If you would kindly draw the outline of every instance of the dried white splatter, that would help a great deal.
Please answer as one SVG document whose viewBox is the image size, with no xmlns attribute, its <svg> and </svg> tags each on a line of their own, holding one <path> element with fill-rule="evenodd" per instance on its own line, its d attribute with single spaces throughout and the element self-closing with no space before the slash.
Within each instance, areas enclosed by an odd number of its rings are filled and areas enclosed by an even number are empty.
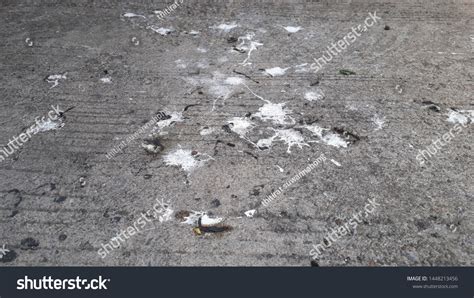
<svg viewBox="0 0 474 298">
<path fill-rule="evenodd" d="M 372 121 L 375 125 L 376 126 L 375 130 L 379 130 L 383 128 L 385 125 L 385 117 L 380 117 L 376 114 L 375 114 L 372 119 Z"/>
<path fill-rule="evenodd" d="M 66 74 L 67 73 L 63 74 L 49 75 L 46 80 L 49 83 L 53 83 L 53 85 L 49 88 L 51 89 L 59 85 L 59 81 L 67 79 Z"/>
<path fill-rule="evenodd" d="M 206 53 L 207 51 L 207 49 L 198 47 L 196 50 L 201 53 Z"/>
<path fill-rule="evenodd" d="M 185 78 L 186 81 L 191 84 L 197 86 L 203 86 L 207 87 L 209 93 L 213 95 L 214 99 L 211 111 L 215 110 L 217 102 L 221 99 L 224 104 L 226 99 L 230 97 L 238 86 L 239 85 L 244 83 L 243 79 L 235 77 L 227 77 L 222 74 L 218 72 L 213 72 L 212 78 Z"/>
<path fill-rule="evenodd" d="M 197 159 L 205 154 L 200 154 L 192 155 L 192 150 L 187 150 L 179 148 L 174 151 L 168 154 L 163 157 L 164 161 L 167 165 L 180 167 L 189 174 L 195 169 L 201 167 L 204 163 L 213 158 L 207 155 L 207 159 Z"/>
<path fill-rule="evenodd" d="M 245 137 L 246 134 L 251 130 L 252 130 L 255 125 L 249 119 L 242 117 L 235 117 L 227 121 L 231 130 L 236 133 L 241 137 Z"/>
<path fill-rule="evenodd" d="M 329 160 L 334 164 L 339 167 L 341 167 L 341 164 L 333 159 Z"/>
<path fill-rule="evenodd" d="M 255 117 L 261 118 L 264 121 L 272 121 L 273 123 L 283 125 L 294 124 L 295 120 L 289 115 L 292 111 L 286 108 L 285 107 L 285 103 L 274 103 L 267 101 L 267 103 L 260 107 L 257 113 L 255 113 Z"/>
<path fill-rule="evenodd" d="M 146 19 L 146 17 L 142 15 L 137 14 L 129 12 L 125 13 L 124 12 L 123 16 L 128 18 L 141 17 Z"/>
<path fill-rule="evenodd" d="M 468 125 L 469 121 L 474 122 L 474 110 L 460 110 L 458 111 L 454 110 L 450 110 L 448 114 L 447 113 L 448 117 L 447 121 L 454 124 L 458 123 L 464 125 L 462 126 Z"/>
<path fill-rule="evenodd" d="M 175 31 L 173 28 L 164 28 L 162 27 L 158 28 L 155 26 L 149 26 L 148 28 L 157 33 L 161 35 L 165 36 Z"/>
<path fill-rule="evenodd" d="M 199 35 L 200 33 L 200 32 L 193 30 L 188 33 L 191 35 Z"/>
<path fill-rule="evenodd" d="M 275 68 L 265 69 L 265 73 L 266 73 L 273 77 L 280 76 L 284 75 L 289 68 L 290 70 L 290 67 L 286 68 L 274 67 Z"/>
<path fill-rule="evenodd" d="M 284 169 L 278 165 L 276 165 L 276 166 L 279 170 L 282 174 L 284 171 Z"/>
<path fill-rule="evenodd" d="M 313 125 L 309 125 L 299 126 L 306 129 L 310 131 L 314 135 L 318 136 L 322 142 L 328 145 L 336 147 L 341 147 L 345 148 L 347 147 L 349 143 L 343 139 L 340 135 L 330 132 L 326 132 L 330 130 L 319 126 L 316 124 L 311 124 Z"/>
<path fill-rule="evenodd" d="M 225 24 L 225 23 L 215 26 L 210 27 L 210 28 L 217 29 L 227 32 L 239 26 L 239 25 L 234 22 L 230 24 Z"/>
<path fill-rule="evenodd" d="M 463 114 L 453 110 L 452 110 L 448 113 L 448 117 L 447 121 L 453 123 L 458 123 L 464 125 L 466 125 L 467 124 L 469 119 L 464 115 Z"/>
<path fill-rule="evenodd" d="M 112 82 L 110 77 L 103 77 L 105 78 L 101 78 L 100 80 L 103 84 L 104 83 L 110 84 Z"/>
<path fill-rule="evenodd" d="M 288 146 L 287 153 L 291 153 L 291 148 L 294 146 L 298 146 L 301 150 L 303 146 L 308 146 L 310 145 L 304 142 L 304 138 L 301 133 L 293 129 L 271 129 L 275 131 L 275 134 L 271 137 L 266 139 L 262 139 L 257 142 L 257 146 L 271 148 L 273 141 L 281 141 L 285 142 Z"/>
<path fill-rule="evenodd" d="M 290 33 L 295 33 L 301 30 L 303 28 L 299 26 L 295 27 L 296 26 L 287 26 L 282 28 L 284 28 L 284 29 Z"/>
<path fill-rule="evenodd" d="M 236 46 L 236 50 L 247 52 L 247 57 L 244 61 L 239 64 L 244 65 L 249 65 L 252 63 L 248 62 L 251 56 L 252 52 L 258 48 L 259 46 L 263 46 L 263 44 L 259 42 L 255 41 L 252 40 L 255 36 L 255 34 L 253 33 L 248 33 L 247 35 L 238 37 L 238 39 L 240 42 L 240 44 Z"/>
<path fill-rule="evenodd" d="M 251 218 L 255 215 L 256 211 L 255 209 L 251 209 L 253 210 L 249 210 L 243 213 L 248 217 Z"/>
<path fill-rule="evenodd" d="M 309 101 L 316 101 L 324 99 L 325 96 L 322 90 L 320 89 L 315 89 L 317 90 L 310 91 L 305 93 L 304 98 Z"/>
</svg>

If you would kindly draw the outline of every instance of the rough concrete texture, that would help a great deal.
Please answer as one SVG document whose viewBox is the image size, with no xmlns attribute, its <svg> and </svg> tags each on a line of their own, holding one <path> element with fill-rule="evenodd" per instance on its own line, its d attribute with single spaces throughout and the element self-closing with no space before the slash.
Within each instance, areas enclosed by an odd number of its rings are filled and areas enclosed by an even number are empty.
<svg viewBox="0 0 474 298">
<path fill-rule="evenodd" d="M 34 136 L 0 164 L 0 246 L 10 250 L 0 261 L 1 266 L 21 265 L 230 266 L 310 266 L 312 245 L 321 244 L 329 229 L 344 225 L 372 198 L 380 205 L 347 235 L 341 237 L 314 261 L 320 266 L 367 266 L 472 265 L 473 255 L 473 114 L 473 96 L 474 2 L 470 0 L 448 1 L 348 1 L 184 1 L 159 19 L 153 10 L 163 10 L 173 3 L 158 1 L 2 1 L 0 9 L 2 24 L 0 31 L 1 117 L 0 142 L 3 146 L 50 111 L 53 104 L 63 109 L 62 128 L 54 123 Z M 98 254 L 98 249 L 153 208 L 156 199 L 168 201 L 173 216 L 150 222 L 104 258 Z M 321 57 L 331 43 L 341 39 L 369 16 L 374 11 L 381 19 L 317 72 L 309 69 L 315 58 Z M 232 227 L 229 231 L 198 235 L 195 226 L 181 223 L 186 212 L 193 210 L 224 218 L 223 224 Z M 418 152 L 454 128 L 456 120 L 466 125 L 423 166 L 416 159 Z M 135 133 L 161 111 L 174 118 L 159 121 L 109 161 L 105 154 Z M 265 207 L 260 202 L 296 175 L 323 153 L 327 158 Z M 162 145 L 154 155 L 141 146 L 152 132 Z M 253 217 L 245 216 L 244 211 L 257 209 Z M 188 172 L 172 163 L 183 163 Z M 448 121 L 453 108 L 456 114 Z"/>
</svg>

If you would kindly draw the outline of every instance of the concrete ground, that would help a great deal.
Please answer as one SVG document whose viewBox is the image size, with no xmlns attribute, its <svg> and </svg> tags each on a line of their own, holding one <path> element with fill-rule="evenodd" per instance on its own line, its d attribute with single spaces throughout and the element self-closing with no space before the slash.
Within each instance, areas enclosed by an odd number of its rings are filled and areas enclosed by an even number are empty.
<svg viewBox="0 0 474 298">
<path fill-rule="evenodd" d="M 149 266 L 310 266 L 312 245 L 322 244 L 330 229 L 348 225 L 354 214 L 363 211 L 369 197 L 380 205 L 349 228 L 350 233 L 339 237 L 313 261 L 313 266 L 473 266 L 473 148 L 474 2 L 470 0 L 365 1 L 185 1 L 174 6 L 162 1 L 1 1 L 0 68 L 1 81 L 0 144 L 4 147 L 57 105 L 64 111 L 59 120 L 42 123 L 42 128 L 0 163 L 0 230 L 1 266 L 102 265 Z M 369 16 L 369 11 L 381 18 L 315 73 L 311 66 L 332 43 L 342 39 Z M 199 225 L 182 223 L 194 210 L 225 219 L 215 228 L 194 229 Z M 102 259 L 99 250 L 121 231 L 140 222 L 137 231 Z M 422 166 L 417 159 L 418 153 L 456 127 L 457 131 Z M 323 153 L 327 159 L 288 187 L 283 186 Z M 156 198 L 168 203 L 158 216 L 141 216 L 156 205 Z M 161 111 L 166 117 L 140 133 L 140 129 Z M 265 207 L 260 202 L 280 188 L 285 190 Z M 127 147 L 110 159 L 105 154 L 125 141 Z"/>
</svg>

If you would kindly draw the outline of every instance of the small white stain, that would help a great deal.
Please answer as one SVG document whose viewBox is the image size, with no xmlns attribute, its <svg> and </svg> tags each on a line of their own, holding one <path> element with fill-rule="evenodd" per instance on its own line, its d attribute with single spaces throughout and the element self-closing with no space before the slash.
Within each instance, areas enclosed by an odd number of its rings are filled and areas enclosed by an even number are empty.
<svg viewBox="0 0 474 298">
<path fill-rule="evenodd" d="M 212 134 L 215 130 L 214 128 L 205 127 L 201 129 L 200 134 L 201 135 L 203 136 Z"/>
<path fill-rule="evenodd" d="M 142 15 L 137 14 L 129 12 L 125 13 L 124 12 L 123 16 L 129 18 L 139 17 L 147 19 L 146 18 L 146 17 Z"/>
<path fill-rule="evenodd" d="M 287 32 L 291 33 L 295 33 L 301 30 L 303 28 L 299 26 L 285 26 L 287 27 L 283 27 Z"/>
<path fill-rule="evenodd" d="M 242 78 L 236 77 L 229 77 L 223 81 L 227 84 L 232 85 L 239 85 L 244 83 L 245 82 Z"/>
<path fill-rule="evenodd" d="M 309 101 L 316 101 L 324 99 L 325 96 L 322 90 L 319 89 L 305 93 L 304 98 Z"/>
<path fill-rule="evenodd" d="M 203 226 L 213 226 L 218 224 L 222 222 L 224 219 L 219 217 L 211 217 L 204 211 L 192 211 L 189 216 L 184 217 L 184 222 L 183 220 L 182 224 L 187 224 L 196 226 L 199 222 Z"/>
<path fill-rule="evenodd" d="M 103 77 L 105 78 L 101 78 L 100 81 L 103 83 L 110 84 L 112 82 L 110 77 Z"/>
<path fill-rule="evenodd" d="M 347 147 L 349 143 L 345 141 L 342 137 L 337 134 L 331 132 L 327 132 L 330 130 L 319 126 L 317 124 L 314 124 L 310 125 L 305 125 L 300 127 L 307 129 L 314 135 L 318 137 L 325 144 L 339 148 L 340 147 L 346 148 Z"/>
<path fill-rule="evenodd" d="M 465 125 L 469 122 L 469 118 L 459 111 L 451 110 L 448 114 L 448 118 L 447 120 L 448 122 L 456 124 L 457 123 L 464 125 Z"/>
<path fill-rule="evenodd" d="M 385 125 L 385 117 L 379 117 L 378 115 L 374 115 L 372 118 L 372 121 L 376 127 L 375 130 L 379 130 L 383 128 Z"/>
<path fill-rule="evenodd" d="M 196 50 L 201 53 L 206 53 L 207 51 L 207 49 L 203 48 L 197 48 Z"/>
<path fill-rule="evenodd" d="M 255 209 L 251 209 L 253 210 L 249 210 L 243 213 L 248 217 L 251 218 L 255 215 L 256 211 Z"/>
<path fill-rule="evenodd" d="M 276 166 L 279 170 L 282 174 L 284 171 L 284 169 L 278 165 L 276 165 Z"/>
<path fill-rule="evenodd" d="M 148 28 L 157 33 L 161 35 L 165 36 L 175 31 L 174 30 L 173 28 L 166 28 L 162 27 L 158 28 L 155 26 L 151 26 Z"/>
<path fill-rule="evenodd" d="M 200 154 L 193 155 L 193 150 L 187 150 L 179 148 L 174 151 L 168 154 L 163 157 L 165 163 L 170 166 L 176 166 L 180 167 L 189 174 L 195 169 L 201 167 L 204 163 L 213 158 L 207 155 L 207 159 L 198 159 L 204 155 Z"/>
<path fill-rule="evenodd" d="M 334 164 L 339 167 L 341 167 L 341 164 L 333 159 L 329 160 Z"/>
<path fill-rule="evenodd" d="M 280 76 L 284 75 L 289 68 L 290 70 L 290 67 L 286 68 L 276 67 L 273 68 L 265 69 L 265 73 L 273 77 Z"/>
<path fill-rule="evenodd" d="M 224 23 L 216 26 L 213 26 L 210 28 L 217 29 L 227 32 L 239 26 L 239 25 L 234 22 L 233 23 L 227 24 Z"/>
<path fill-rule="evenodd" d="M 244 138 L 249 131 L 252 130 L 255 125 L 251 121 L 246 118 L 240 117 L 235 117 L 227 121 L 231 130 L 239 135 L 239 136 Z"/>
</svg>

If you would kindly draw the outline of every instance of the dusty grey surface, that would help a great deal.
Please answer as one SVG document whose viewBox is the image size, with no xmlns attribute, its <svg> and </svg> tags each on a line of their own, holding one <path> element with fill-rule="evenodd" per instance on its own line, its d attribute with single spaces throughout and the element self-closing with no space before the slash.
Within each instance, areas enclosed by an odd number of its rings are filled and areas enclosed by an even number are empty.
<svg viewBox="0 0 474 298">
<path fill-rule="evenodd" d="M 418 165 L 416 154 L 455 125 L 447 121 L 449 109 L 473 110 L 474 1 L 266 1 L 186 1 L 161 21 L 152 12 L 170 5 L 159 1 L 0 1 L 0 71 L 1 79 L 0 142 L 3 146 L 50 110 L 51 104 L 67 109 L 64 128 L 38 133 L 0 165 L 0 246 L 15 252 L 0 260 L 0 266 L 20 265 L 233 266 L 309 266 L 312 244 L 320 244 L 329 228 L 337 227 L 363 208 L 368 198 L 374 198 L 381 206 L 350 234 L 342 237 L 317 260 L 319 266 L 454 265 L 473 265 L 473 154 L 472 121 L 425 166 Z M 103 259 L 98 254 L 98 249 L 152 207 L 156 198 L 167 200 L 174 211 L 206 211 L 223 218 L 233 230 L 219 234 L 196 235 L 190 226 L 177 219 L 146 224 L 147 230 L 133 236 Z M 165 128 L 160 138 L 165 150 L 155 156 L 141 148 L 142 135 L 110 161 L 105 154 L 138 129 L 160 111 L 179 112 L 189 105 L 182 120 Z M 253 142 L 271 136 L 272 129 L 296 129 L 310 146 L 292 146 L 289 154 L 285 142 L 275 141 L 270 149 L 259 150 L 235 133 L 222 128 L 230 118 L 244 117 L 256 124 L 246 136 Z M 327 46 L 343 37 L 375 10 L 382 20 L 361 35 L 351 46 L 316 74 L 294 67 L 318 59 Z M 285 103 L 296 125 L 279 125 L 253 117 L 264 103 L 242 84 L 232 85 L 221 82 L 229 77 L 240 77 L 253 92 L 274 103 Z M 328 145 L 298 126 L 314 122 L 325 129 L 343 128 L 361 138 L 345 148 Z M 196 151 L 210 159 L 188 174 L 178 166 L 166 165 L 163 157 L 179 148 Z M 259 203 L 323 153 L 328 159 L 265 208 Z M 228 38 L 244 36 L 255 32 L 254 40 L 264 44 L 251 53 L 250 65 L 239 65 L 248 55 L 234 50 Z M 283 76 L 271 77 L 261 69 L 292 67 Z M 45 80 L 50 74 L 67 74 L 54 89 Z M 304 94 L 316 90 L 323 91 L 325 98 L 315 101 L 305 100 Z M 150 30 L 152 25 L 176 30 L 165 36 Z M 239 26 L 227 32 L 211 27 L 235 22 Z M 303 30 L 289 34 L 282 26 L 301 26 Z M 226 100 L 218 99 L 220 88 L 232 91 Z M 210 135 L 200 135 L 203 125 L 215 129 Z M 422 101 L 437 103 L 441 111 L 428 108 Z M 385 120 L 380 130 L 374 122 L 374 116 Z M 243 212 L 257 208 L 257 213 L 250 219 Z M 340 69 L 355 71 L 355 75 L 341 75 Z M 128 11 L 145 17 L 123 17 Z M 233 72 L 243 72 L 254 80 Z M 111 83 L 99 81 L 109 76 Z"/>
</svg>

